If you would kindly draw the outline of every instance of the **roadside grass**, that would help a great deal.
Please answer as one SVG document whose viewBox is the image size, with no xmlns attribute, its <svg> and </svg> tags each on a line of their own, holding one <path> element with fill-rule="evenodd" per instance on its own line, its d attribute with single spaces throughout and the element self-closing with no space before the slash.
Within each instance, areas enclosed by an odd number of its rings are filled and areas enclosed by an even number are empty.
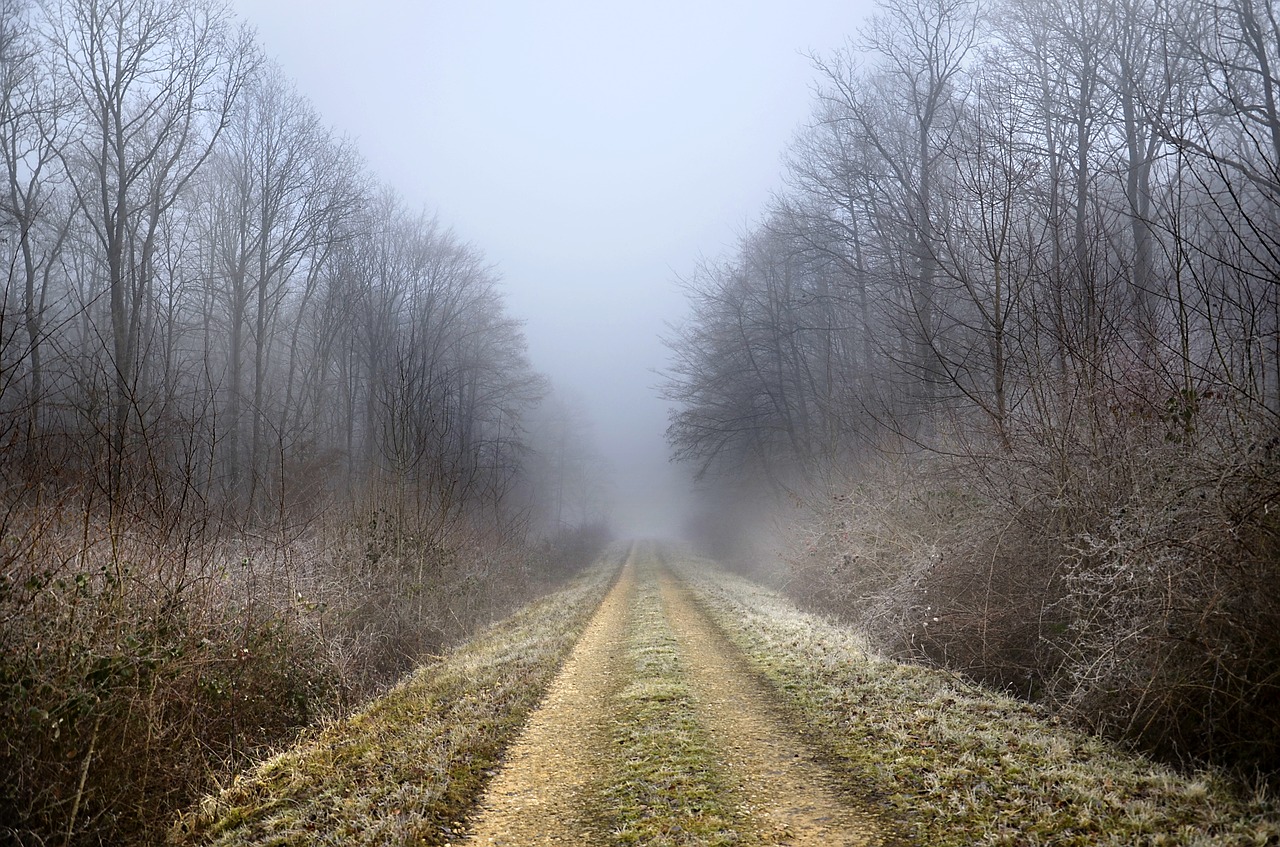
<svg viewBox="0 0 1280 847">
<path fill-rule="evenodd" d="M 800 610 L 775 593 L 699 559 L 672 557 L 672 563 L 720 628 L 743 651 L 797 713 L 798 720 L 854 791 L 881 801 L 922 845 L 965 845 L 1257 845 L 1280 844 L 1280 801 L 1262 794 L 1246 796 L 1228 779 L 1212 770 L 1186 775 L 1056 722 L 1045 710 L 980 688 L 939 670 L 893 662 L 874 655 L 854 631 Z"/>
<path fill-rule="evenodd" d="M 617 844 L 667 847 L 677 845 L 743 845 L 755 843 L 739 832 L 749 832 L 734 810 L 740 807 L 724 775 L 724 766 L 696 715 L 694 702 L 679 655 L 678 643 L 665 617 L 658 590 L 658 582 L 651 572 L 639 575 L 638 592 L 628 624 L 625 668 L 612 704 L 614 714 L 612 755 L 603 795 L 603 819 Z M 638 567 L 652 571 L 651 561 Z"/>
<path fill-rule="evenodd" d="M 506 748 L 540 699 L 618 572 L 616 554 L 557 592 L 530 605 L 414 672 L 397 686 L 356 713 L 311 732 L 308 739 L 258 765 L 184 815 L 172 826 L 170 843 L 236 846 L 297 844 L 448 844 L 460 837 L 462 818 L 484 787 Z"/>
</svg>

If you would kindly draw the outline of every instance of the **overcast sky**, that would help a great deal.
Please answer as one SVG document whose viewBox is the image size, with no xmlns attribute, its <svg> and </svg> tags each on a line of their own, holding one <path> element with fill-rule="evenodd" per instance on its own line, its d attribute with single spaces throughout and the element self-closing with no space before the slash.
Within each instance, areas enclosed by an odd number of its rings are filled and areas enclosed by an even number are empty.
<svg viewBox="0 0 1280 847">
<path fill-rule="evenodd" d="M 871 0 L 652 0 L 625 3 L 602 0 L 233 0 L 241 16 L 257 29 L 261 44 L 339 132 L 352 136 L 375 173 L 400 191 L 411 205 L 425 206 L 489 256 L 500 269 L 512 314 L 525 321 L 531 359 L 560 389 L 580 397 L 593 418 L 598 444 L 617 472 L 618 525 L 626 533 L 654 533 L 676 529 L 688 500 L 681 477 L 669 465 L 663 435 L 668 410 L 653 390 L 666 357 L 658 335 L 684 312 L 675 280 L 703 256 L 722 256 L 758 215 L 781 179 L 781 153 L 810 110 L 813 75 L 807 53 L 827 54 L 843 44 L 871 9 Z"/>
</svg>

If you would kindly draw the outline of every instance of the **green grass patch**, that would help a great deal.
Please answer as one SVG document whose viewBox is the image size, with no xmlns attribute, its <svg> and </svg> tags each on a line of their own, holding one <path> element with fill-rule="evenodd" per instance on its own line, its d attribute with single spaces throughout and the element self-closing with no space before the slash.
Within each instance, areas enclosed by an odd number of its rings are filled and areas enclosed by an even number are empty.
<svg viewBox="0 0 1280 847">
<path fill-rule="evenodd" d="M 677 642 L 663 614 L 656 578 L 643 574 L 628 625 L 626 661 L 611 705 L 615 714 L 612 737 L 614 749 L 607 786 L 602 790 L 603 818 L 617 845 L 739 845 L 753 843 L 739 832 L 747 831 L 735 810 L 737 804 L 724 776 L 724 767 L 696 716 L 693 696 L 685 680 Z"/>
<path fill-rule="evenodd" d="M 1260 845 L 1280 843 L 1280 803 L 1267 796 L 1245 796 L 1236 784 L 1211 770 L 1188 775 L 1121 750 L 1102 740 L 1056 723 L 1044 709 L 973 686 L 945 672 L 892 662 L 872 654 L 857 633 L 821 617 L 805 613 L 775 593 L 703 562 L 674 563 L 723 632 L 748 654 L 756 668 L 777 688 L 853 790 L 878 797 L 923 845 Z"/>
<path fill-rule="evenodd" d="M 348 845 L 397 844 L 441 845 L 457 840 L 464 814 L 479 795 L 507 746 L 539 701 L 608 588 L 617 566 L 602 564 L 560 591 L 531 605 L 414 672 L 391 691 L 354 714 L 312 732 L 309 739 L 265 761 L 186 814 L 173 826 L 172 841 L 186 845 L 204 844 L 229 846 L 327 843 Z"/>
</svg>

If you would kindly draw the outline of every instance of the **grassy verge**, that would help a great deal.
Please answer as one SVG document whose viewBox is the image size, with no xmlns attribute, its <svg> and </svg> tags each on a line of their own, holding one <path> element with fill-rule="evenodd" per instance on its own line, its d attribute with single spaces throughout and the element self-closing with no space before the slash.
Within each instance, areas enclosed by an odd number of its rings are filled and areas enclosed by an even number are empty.
<svg viewBox="0 0 1280 847">
<path fill-rule="evenodd" d="M 480 792 L 503 751 L 540 698 L 607 589 L 616 566 L 596 567 L 561 591 L 531 605 L 419 670 L 384 696 L 358 712 L 319 730 L 308 740 L 268 760 L 184 816 L 174 826 L 171 840 L 181 844 L 245 845 L 330 843 L 339 844 L 447 844 L 456 837 L 461 817 Z"/>
<path fill-rule="evenodd" d="M 626 673 L 612 705 L 615 713 L 613 737 L 615 754 L 607 788 L 603 792 L 606 822 L 618 845 L 734 845 L 748 843 L 739 833 L 732 795 L 723 776 L 723 767 L 695 714 L 693 696 L 685 681 L 676 639 L 664 617 L 655 577 L 643 574 L 628 629 Z"/>
<path fill-rule="evenodd" d="M 676 564 L 716 622 L 784 696 L 830 756 L 833 764 L 860 792 L 876 794 L 909 827 L 918 843 L 934 845 L 1257 845 L 1280 843 L 1280 804 L 1274 798 L 1241 796 L 1229 781 L 1210 771 L 1187 776 L 1055 723 L 1047 713 L 1028 704 L 976 688 L 941 671 L 891 662 L 872 655 L 855 632 L 801 611 L 774 593 L 702 562 Z"/>
</svg>

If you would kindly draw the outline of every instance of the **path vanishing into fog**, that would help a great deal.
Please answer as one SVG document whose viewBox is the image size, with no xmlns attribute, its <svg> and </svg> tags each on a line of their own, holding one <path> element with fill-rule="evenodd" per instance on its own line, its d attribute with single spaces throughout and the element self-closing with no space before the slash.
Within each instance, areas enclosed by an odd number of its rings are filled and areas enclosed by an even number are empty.
<svg viewBox="0 0 1280 847">
<path fill-rule="evenodd" d="M 789 728 L 773 695 L 749 669 L 744 658 L 711 623 L 688 589 L 663 563 L 661 551 L 650 545 L 634 546 L 617 580 L 489 786 L 466 842 L 473 845 L 604 844 L 626 841 L 627 832 L 661 832 L 661 843 L 865 846 L 884 844 L 874 817 L 832 789 L 834 782 L 796 733 Z M 660 818 L 699 813 L 700 808 L 679 809 L 683 796 L 702 797 L 708 806 L 723 805 L 725 823 L 713 838 L 702 839 Z M 690 713 L 668 741 L 656 738 L 655 748 L 687 746 L 690 735 L 703 740 L 696 757 L 654 764 L 635 752 L 635 738 L 644 750 L 645 734 L 672 733 L 667 721 L 684 707 Z M 677 691 L 655 713 L 663 720 L 637 724 L 635 700 Z M 633 807 L 619 802 L 616 786 L 621 781 L 648 798 Z"/>
</svg>

